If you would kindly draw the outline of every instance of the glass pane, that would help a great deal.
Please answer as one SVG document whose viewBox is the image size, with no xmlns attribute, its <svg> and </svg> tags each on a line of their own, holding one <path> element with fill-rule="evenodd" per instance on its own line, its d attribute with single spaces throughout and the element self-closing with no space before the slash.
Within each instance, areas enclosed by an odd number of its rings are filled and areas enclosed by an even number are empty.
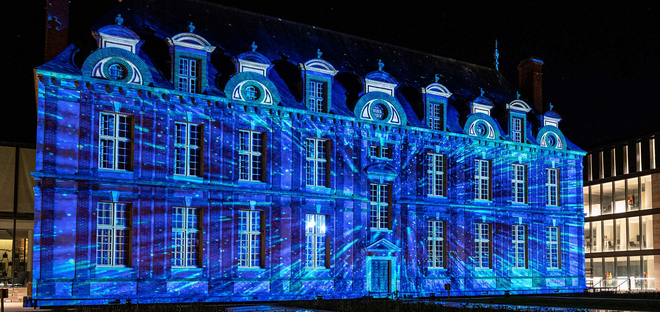
<svg viewBox="0 0 660 312">
<path fill-rule="evenodd" d="M 629 260 L 630 271 L 631 285 L 631 289 L 634 290 L 638 290 L 642 288 L 644 282 L 641 278 L 642 274 L 641 269 L 641 264 L 640 257 L 638 256 L 631 256 Z"/>
<path fill-rule="evenodd" d="M 628 210 L 630 211 L 634 211 L 639 210 L 639 191 L 638 178 L 634 178 L 632 179 L 628 179 L 627 182 L 627 194 Z"/>
<path fill-rule="evenodd" d="M 596 222 L 592 222 L 592 236 L 593 240 L 592 245 L 592 252 L 598 252 L 602 251 L 602 245 L 601 226 L 601 222 L 599 221 L 594 221 Z"/>
<path fill-rule="evenodd" d="M 583 187 L 584 208 L 584 212 L 588 218 L 590 216 L 589 205 L 589 187 Z"/>
<path fill-rule="evenodd" d="M 617 213 L 621 213 L 626 211 L 625 192 L 625 181 L 616 181 L 615 184 L 614 198 L 615 204 L 615 212 Z"/>
<path fill-rule="evenodd" d="M 639 233 L 640 226 L 639 221 L 639 217 L 632 217 L 628 219 L 628 250 L 640 250 L 641 241 L 640 232 Z"/>
<path fill-rule="evenodd" d="M 655 273 L 654 256 L 643 256 L 642 265 L 642 275 L 643 283 L 642 288 L 645 290 L 653 290 L 655 287 Z"/>
<path fill-rule="evenodd" d="M 653 208 L 652 205 L 652 186 L 651 182 L 652 180 L 650 175 L 648 176 L 641 177 L 641 208 L 644 209 L 648 209 Z"/>
<path fill-rule="evenodd" d="M 614 266 L 614 258 L 610 257 L 611 258 L 604 258 L 605 281 L 603 282 L 605 287 L 613 287 L 617 286 L 616 280 L 613 278 L 615 277 L 614 272 L 615 267 Z"/>
<path fill-rule="evenodd" d="M 602 206 L 603 214 L 611 214 L 613 209 L 612 208 L 613 197 L 612 196 L 612 183 L 605 183 L 604 185 L 603 183 L 602 198 Z"/>
<path fill-rule="evenodd" d="M 641 230 L 642 234 L 642 249 L 653 249 L 653 215 L 650 215 L 646 216 L 642 216 L 642 226 Z"/>
<path fill-rule="evenodd" d="M 603 223 L 603 239 L 604 237 L 603 251 L 614 251 L 614 235 L 613 220 L 604 220 Z"/>
<path fill-rule="evenodd" d="M 600 185 L 595 185 L 591 186 L 591 196 L 590 200 L 591 206 L 591 216 L 597 216 L 601 215 L 600 202 Z"/>
<path fill-rule="evenodd" d="M 603 278 L 603 267 L 602 258 L 593 258 L 592 260 L 593 276 L 594 286 L 597 287 L 601 287 L 603 286 L 601 282 Z"/>
<path fill-rule="evenodd" d="M 621 219 L 617 219 L 616 222 L 616 227 L 615 231 L 616 239 L 616 249 L 617 251 L 626 250 L 627 244 L 626 236 L 627 232 L 626 227 L 626 220 L 627 219 L 623 218 Z"/>
<path fill-rule="evenodd" d="M 588 253 L 591 251 L 592 238 L 591 235 L 590 222 L 585 222 L 584 228 L 585 238 L 585 252 Z"/>
</svg>

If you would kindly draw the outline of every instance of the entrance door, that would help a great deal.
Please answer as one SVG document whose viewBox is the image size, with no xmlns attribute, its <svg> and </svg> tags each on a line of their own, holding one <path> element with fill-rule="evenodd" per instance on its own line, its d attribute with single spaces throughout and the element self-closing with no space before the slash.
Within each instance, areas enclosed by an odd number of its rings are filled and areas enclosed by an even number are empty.
<svg viewBox="0 0 660 312">
<path fill-rule="evenodd" d="M 389 260 L 371 260 L 371 278 L 370 283 L 372 292 L 390 292 L 390 275 Z"/>
</svg>

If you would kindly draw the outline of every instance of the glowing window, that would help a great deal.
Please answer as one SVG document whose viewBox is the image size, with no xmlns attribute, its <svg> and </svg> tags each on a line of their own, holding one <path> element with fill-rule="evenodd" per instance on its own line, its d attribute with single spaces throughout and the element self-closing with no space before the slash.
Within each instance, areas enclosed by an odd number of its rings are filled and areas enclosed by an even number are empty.
<svg viewBox="0 0 660 312">
<path fill-rule="evenodd" d="M 130 259 L 127 258 L 128 254 L 130 234 L 130 213 L 127 204 L 106 202 L 99 202 L 97 207 L 96 258 L 96 264 L 102 266 L 125 266 L 130 263 Z"/>
<path fill-rule="evenodd" d="M 474 200 L 491 200 L 490 195 L 490 162 L 487 160 L 475 159 L 475 169 L 474 192 Z"/>
<path fill-rule="evenodd" d="M 429 268 L 436 268 L 436 269 L 445 267 L 444 260 L 444 221 L 434 220 L 428 220 L 428 262 Z"/>
<path fill-rule="evenodd" d="M 322 139 L 308 138 L 306 141 L 305 151 L 306 149 L 306 183 L 310 186 L 316 186 L 327 187 L 328 185 L 327 175 L 330 171 L 329 164 L 330 166 L 329 157 L 330 156 L 329 147 L 330 141 Z"/>
<path fill-rule="evenodd" d="M 318 81 L 310 80 L 308 86 L 308 107 L 311 111 L 318 112 L 326 112 L 325 105 L 326 100 L 325 99 L 325 83 Z"/>
<path fill-rule="evenodd" d="M 305 214 L 305 235 L 306 239 L 305 258 L 305 268 L 328 268 L 327 258 L 326 237 L 326 216 L 318 214 Z"/>
<path fill-rule="evenodd" d="M 203 141 L 203 129 L 202 125 L 192 123 L 180 122 L 175 122 L 175 175 L 194 176 L 201 176 L 202 160 L 201 149 Z"/>
<path fill-rule="evenodd" d="M 560 236 L 559 227 L 551 226 L 547 228 L 546 248 L 547 256 L 547 267 L 550 269 L 559 269 L 561 264 L 560 253 Z"/>
<path fill-rule="evenodd" d="M 262 235 L 261 231 L 262 227 L 261 220 L 262 219 L 260 211 L 248 210 L 239 210 L 239 226 L 238 233 L 239 239 L 238 248 L 239 268 L 261 268 L 262 249 Z"/>
<path fill-rule="evenodd" d="M 512 243 L 514 251 L 514 257 L 513 268 L 526 268 L 527 266 L 526 252 L 527 248 L 526 229 L 526 225 L 513 225 L 512 232 Z"/>
<path fill-rule="evenodd" d="M 378 184 L 372 183 L 370 186 L 370 226 L 372 229 L 383 230 L 389 229 L 389 211 L 390 206 L 389 191 L 389 186 L 384 184 Z"/>
<path fill-rule="evenodd" d="M 132 119 L 130 116 L 117 113 L 104 113 L 100 114 L 99 139 L 99 168 L 115 170 L 131 170 L 132 158 L 132 134 L 133 130 Z"/>
<path fill-rule="evenodd" d="M 198 60 L 194 59 L 186 58 L 181 57 L 183 58 L 179 58 L 179 66 L 178 79 L 177 90 L 187 92 L 193 93 L 197 93 L 198 89 Z"/>
<path fill-rule="evenodd" d="M 527 174 L 526 169 L 527 169 L 525 165 L 517 164 L 512 164 L 512 201 L 515 203 L 526 203 L 526 193 L 527 189 L 526 176 Z"/>
<path fill-rule="evenodd" d="M 554 206 L 559 206 L 559 195 L 560 197 L 559 188 L 559 174 L 558 169 L 550 168 L 546 168 L 547 178 L 546 186 L 547 192 L 547 205 Z"/>
<path fill-rule="evenodd" d="M 200 240 L 198 236 L 200 233 L 200 223 L 201 219 L 198 215 L 198 209 L 190 207 L 174 207 L 172 218 L 172 244 L 173 248 L 172 257 L 172 267 L 198 267 L 198 258 L 200 247 Z"/>
<path fill-rule="evenodd" d="M 239 179 L 246 181 L 263 181 L 263 155 L 266 153 L 263 151 L 264 132 L 248 130 L 239 130 Z"/>
<path fill-rule="evenodd" d="M 484 223 L 475 223 L 474 231 L 475 229 L 474 246 L 475 264 L 475 268 L 490 268 L 490 247 L 491 241 L 490 228 L 490 224 Z"/>
<path fill-rule="evenodd" d="M 518 117 L 514 117 L 513 119 L 512 117 L 512 124 L 511 135 L 514 142 L 523 143 L 523 119 Z"/>
<path fill-rule="evenodd" d="M 433 153 L 429 153 L 427 156 L 427 167 L 428 165 L 427 173 L 428 177 L 427 184 L 427 194 L 431 196 L 445 196 L 444 157 L 444 155 L 440 154 Z"/>
<path fill-rule="evenodd" d="M 442 104 L 438 103 L 432 103 L 432 102 L 428 104 L 428 111 L 429 109 L 428 117 L 429 127 L 434 130 L 444 130 L 443 127 L 443 108 Z"/>
</svg>

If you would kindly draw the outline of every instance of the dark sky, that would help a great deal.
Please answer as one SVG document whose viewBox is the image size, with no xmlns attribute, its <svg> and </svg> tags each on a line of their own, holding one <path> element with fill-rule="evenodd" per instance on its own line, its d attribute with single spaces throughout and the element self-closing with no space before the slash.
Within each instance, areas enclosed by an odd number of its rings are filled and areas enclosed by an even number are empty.
<svg viewBox="0 0 660 312">
<path fill-rule="evenodd" d="M 517 85 L 517 64 L 531 55 L 543 60 L 543 99 L 545 103 L 551 102 L 563 119 L 559 126 L 566 136 L 579 146 L 585 148 L 635 135 L 660 131 L 660 104 L 657 99 L 660 81 L 660 5 L 624 4 L 606 4 L 602 1 L 596 6 L 551 2 L 540 4 L 528 1 L 523 4 L 503 4 L 492 1 L 481 3 L 465 1 L 398 1 L 390 5 L 388 1 L 306 1 L 232 1 L 207 0 L 230 6 L 342 32 L 485 66 L 493 66 L 494 39 L 499 40 L 500 70 L 513 85 Z M 12 1 L 5 20 L 10 49 L 4 49 L 7 73 L 16 73 L 3 79 L 5 113 L 0 115 L 0 141 L 8 141 L 34 143 L 36 134 L 35 94 L 32 69 L 43 62 L 45 15 L 45 0 L 37 1 Z M 71 0 L 70 38 L 90 35 L 88 28 L 115 4 L 118 0 Z"/>
</svg>

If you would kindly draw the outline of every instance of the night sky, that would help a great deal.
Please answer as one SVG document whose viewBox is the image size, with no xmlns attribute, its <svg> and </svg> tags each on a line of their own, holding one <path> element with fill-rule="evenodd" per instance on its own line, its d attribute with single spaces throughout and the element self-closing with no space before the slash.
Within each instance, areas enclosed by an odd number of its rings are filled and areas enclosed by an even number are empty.
<svg viewBox="0 0 660 312">
<path fill-rule="evenodd" d="M 582 5 L 561 5 L 556 2 L 515 4 L 480 3 L 464 1 L 434 1 L 431 6 L 425 1 L 400 1 L 394 6 L 385 1 L 364 2 L 360 1 L 306 1 L 267 1 L 215 1 L 208 1 L 316 26 L 480 65 L 493 67 L 494 38 L 499 40 L 500 70 L 515 87 L 518 79 L 517 64 L 531 55 L 543 60 L 543 101 L 552 103 L 563 119 L 559 126 L 568 139 L 585 149 L 605 143 L 660 130 L 660 104 L 657 99 L 660 88 L 660 5 L 622 4 L 617 5 L 600 2 L 597 7 Z M 36 136 L 36 111 L 33 68 L 43 63 L 45 30 L 45 0 L 36 1 L 11 1 L 3 20 L 6 44 L 3 51 L 7 76 L 3 77 L 3 104 L 6 110 L 0 116 L 0 141 L 34 143 Z M 118 0 L 71 0 L 70 40 L 91 35 L 88 29 L 115 4 Z"/>
</svg>

